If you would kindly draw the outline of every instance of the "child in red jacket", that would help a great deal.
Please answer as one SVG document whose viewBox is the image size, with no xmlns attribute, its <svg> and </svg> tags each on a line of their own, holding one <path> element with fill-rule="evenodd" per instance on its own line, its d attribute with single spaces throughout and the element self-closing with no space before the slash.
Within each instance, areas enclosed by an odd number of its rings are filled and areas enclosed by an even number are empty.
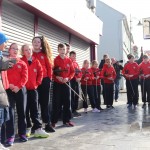
<svg viewBox="0 0 150 150">
<path fill-rule="evenodd" d="M 101 72 L 99 68 L 98 67 L 98 62 L 95 60 L 93 60 L 92 63 L 92 67 L 91 67 L 94 77 L 93 81 L 92 79 L 92 84 L 94 88 L 94 92 L 95 102 L 96 108 L 99 110 L 103 110 L 101 107 L 101 100 L 100 96 L 101 92 Z"/>
<path fill-rule="evenodd" d="M 70 93 L 71 95 L 69 87 L 66 85 L 69 85 L 69 81 L 73 78 L 74 74 L 74 68 L 71 60 L 65 55 L 66 51 L 66 48 L 64 44 L 59 44 L 58 47 L 58 51 L 59 55 L 54 59 L 54 78 L 53 93 L 52 118 L 52 124 L 54 128 L 59 118 L 60 112 L 62 109 L 63 113 L 63 124 L 67 126 L 73 126 L 75 125 L 71 122 L 70 121 L 71 117 L 70 102 L 71 101 L 70 98 L 70 96 L 71 98 Z"/>
<path fill-rule="evenodd" d="M 41 111 L 41 115 L 43 123 L 45 123 L 45 130 L 48 132 L 55 132 L 55 131 L 52 127 L 50 123 L 50 91 L 52 76 L 52 68 L 53 64 L 52 51 L 50 47 L 49 43 L 45 37 L 43 36 L 36 36 L 38 37 L 34 37 L 32 41 L 33 49 L 33 56 L 37 59 L 38 59 L 42 66 L 43 72 L 43 77 L 42 82 L 39 86 L 38 89 L 38 93 L 39 97 L 38 100 L 40 105 Z"/>
<path fill-rule="evenodd" d="M 96 112 L 100 112 L 99 110 L 95 108 L 96 106 L 95 107 L 94 93 L 94 89 L 92 85 L 92 81 L 94 78 L 94 76 L 91 68 L 89 68 L 90 63 L 89 62 L 88 60 L 84 60 L 82 70 L 81 68 L 82 72 L 81 84 L 81 88 L 83 93 L 83 100 L 84 98 L 83 104 L 84 112 L 87 113 L 88 104 L 87 103 L 87 96 L 89 97 L 90 103 L 93 110 L 91 111 Z"/>
<path fill-rule="evenodd" d="M 109 58 L 108 57 L 105 61 L 105 63 L 102 70 L 102 76 L 104 80 L 104 86 L 105 94 L 104 99 L 105 97 L 106 107 L 109 108 L 113 108 L 113 99 L 114 85 L 114 81 L 116 77 L 116 73 L 114 68 L 111 63 L 111 59 Z"/>
<path fill-rule="evenodd" d="M 139 71 L 139 67 L 137 63 L 135 62 L 134 61 L 134 56 L 130 54 L 127 56 L 129 61 L 124 67 L 122 71 L 122 74 L 125 76 L 126 80 L 127 93 L 128 105 L 129 103 L 128 108 L 131 108 L 133 103 L 134 107 L 135 108 L 136 108 L 138 101 L 138 85 L 139 79 L 138 81 Z"/>
<path fill-rule="evenodd" d="M 26 135 L 29 136 L 30 136 L 31 132 L 31 127 L 34 132 L 35 130 L 34 137 L 48 137 L 49 135 L 49 134 L 45 132 L 42 128 L 42 124 L 40 122 L 38 108 L 38 94 L 37 89 L 40 84 L 41 84 L 43 77 L 43 72 L 42 67 L 39 61 L 33 56 L 32 55 L 32 50 L 29 45 L 23 45 L 21 51 L 22 49 L 22 55 L 23 55 L 22 59 L 26 64 L 28 68 L 28 80 L 26 84 L 27 94 L 27 105 L 26 112 L 27 130 Z M 30 119 L 30 115 L 33 123 L 33 128 Z"/>
<path fill-rule="evenodd" d="M 146 102 L 148 102 L 148 106 L 150 106 L 150 63 L 149 59 L 147 55 L 143 55 L 143 61 L 139 66 L 140 75 L 141 81 L 141 86 L 142 98 L 143 106 L 141 107 L 145 108 L 146 104 Z"/>
<path fill-rule="evenodd" d="M 28 140 L 26 136 L 26 119 L 25 115 L 26 109 L 26 91 L 25 84 L 27 83 L 28 77 L 28 72 L 27 65 L 17 56 L 18 54 L 18 45 L 15 43 L 14 43 L 10 45 L 9 52 L 9 57 L 11 58 L 15 58 L 17 62 L 16 63 L 13 67 L 8 70 L 7 73 L 9 84 L 9 88 L 7 91 L 8 96 L 10 105 L 9 111 L 10 113 L 10 120 L 6 122 L 6 135 L 7 139 L 6 144 L 8 146 L 12 146 L 14 142 L 15 134 L 15 103 L 16 105 L 17 112 L 18 118 L 18 132 L 20 140 L 20 141 L 25 142 Z"/>
<path fill-rule="evenodd" d="M 76 61 L 76 52 L 72 51 L 69 53 L 69 55 L 71 60 L 72 60 L 74 66 L 75 72 L 75 76 L 74 74 L 73 80 L 72 78 L 70 82 L 72 89 L 74 89 L 78 95 L 79 93 L 79 83 L 81 79 L 82 75 L 81 69 L 80 68 L 77 62 Z M 74 117 L 82 116 L 81 115 L 81 114 L 77 112 L 78 106 L 79 98 L 72 90 L 71 93 L 71 103 L 72 113 Z"/>
</svg>

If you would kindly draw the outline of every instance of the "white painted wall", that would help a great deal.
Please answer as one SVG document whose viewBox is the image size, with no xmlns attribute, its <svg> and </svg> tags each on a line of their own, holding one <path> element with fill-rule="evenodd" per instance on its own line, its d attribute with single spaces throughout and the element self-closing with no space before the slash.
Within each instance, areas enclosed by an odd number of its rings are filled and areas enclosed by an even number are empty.
<svg viewBox="0 0 150 150">
<path fill-rule="evenodd" d="M 33 0 L 22 0 L 25 2 L 43 12 L 48 15 L 67 26 L 74 30 L 82 35 L 98 44 L 99 44 L 99 34 L 102 34 L 102 28 L 103 24 L 101 20 L 93 13 L 87 8 L 86 0 Z"/>
</svg>

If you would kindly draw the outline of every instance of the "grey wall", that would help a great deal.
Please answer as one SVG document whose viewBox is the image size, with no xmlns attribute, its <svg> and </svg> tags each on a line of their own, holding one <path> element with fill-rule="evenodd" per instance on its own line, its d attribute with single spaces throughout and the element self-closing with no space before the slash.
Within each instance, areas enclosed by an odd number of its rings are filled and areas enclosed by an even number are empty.
<svg viewBox="0 0 150 150">
<path fill-rule="evenodd" d="M 98 0 L 97 0 L 96 13 L 97 16 L 102 20 L 103 24 L 103 35 L 100 40 L 100 45 L 98 45 L 97 50 L 98 59 L 100 62 L 101 58 L 102 60 L 103 54 L 109 54 L 110 57 L 115 57 L 118 61 L 118 59 L 122 59 L 123 55 L 122 47 L 123 43 L 122 36 L 122 20 L 124 16 L 124 15 L 110 7 L 102 2 Z"/>
</svg>

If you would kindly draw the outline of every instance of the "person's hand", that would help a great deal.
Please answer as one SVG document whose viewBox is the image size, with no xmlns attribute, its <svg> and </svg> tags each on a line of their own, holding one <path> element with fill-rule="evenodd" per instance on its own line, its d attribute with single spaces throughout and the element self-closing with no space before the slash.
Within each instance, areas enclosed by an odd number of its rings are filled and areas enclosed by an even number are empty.
<svg viewBox="0 0 150 150">
<path fill-rule="evenodd" d="M 68 78 L 64 78 L 62 82 L 65 83 L 69 81 L 69 79 Z"/>
<path fill-rule="evenodd" d="M 9 84 L 9 88 L 12 90 L 13 90 L 15 86 L 13 84 Z"/>
<path fill-rule="evenodd" d="M 86 82 L 89 78 L 90 77 L 85 77 L 84 81 L 85 80 Z"/>
<path fill-rule="evenodd" d="M 20 89 L 16 86 L 15 85 L 12 91 L 15 93 L 19 93 L 18 92 Z"/>
<path fill-rule="evenodd" d="M 77 78 L 76 81 L 76 82 L 80 82 L 81 80 L 81 78 Z"/>
<path fill-rule="evenodd" d="M 107 78 L 112 81 L 115 80 L 111 77 Z"/>
<path fill-rule="evenodd" d="M 101 77 L 97 76 L 96 75 L 95 79 L 99 79 Z"/>
<path fill-rule="evenodd" d="M 63 77 L 57 76 L 55 77 L 61 82 L 63 82 Z"/>
<path fill-rule="evenodd" d="M 148 78 L 150 75 L 150 74 L 148 74 L 143 77 Z"/>
</svg>

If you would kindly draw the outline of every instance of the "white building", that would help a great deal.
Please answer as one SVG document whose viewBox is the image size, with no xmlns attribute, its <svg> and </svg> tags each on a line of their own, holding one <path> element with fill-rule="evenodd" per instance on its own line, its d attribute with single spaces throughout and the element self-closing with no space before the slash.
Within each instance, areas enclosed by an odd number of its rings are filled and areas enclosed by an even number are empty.
<svg viewBox="0 0 150 150">
<path fill-rule="evenodd" d="M 104 54 L 107 54 L 111 57 L 109 58 L 113 57 L 117 59 L 118 60 L 124 60 L 124 64 L 127 60 L 127 54 L 131 53 L 130 52 L 130 36 L 131 38 L 131 46 L 133 43 L 133 39 L 130 33 L 130 31 L 127 20 L 124 14 L 123 14 L 104 3 L 99 0 L 97 0 L 96 11 L 96 15 L 102 20 L 103 24 L 103 35 L 100 40 L 101 45 L 98 45 L 97 50 L 97 54 L 99 62 L 102 58 Z M 124 89 L 124 82 L 122 79 L 121 89 Z"/>
<path fill-rule="evenodd" d="M 77 53 L 77 60 L 81 66 L 84 59 L 88 59 L 91 60 L 95 58 L 95 45 L 99 44 L 99 39 L 102 32 L 102 23 L 100 19 L 87 7 L 87 0 L 0 0 L 0 25 L 1 29 L 6 35 L 10 37 L 9 43 L 16 42 L 21 46 L 22 44 L 27 43 L 31 44 L 32 38 L 37 35 L 45 35 L 49 40 L 53 50 L 54 58 L 57 54 L 57 45 L 60 43 L 68 43 L 72 46 L 72 50 L 75 50 Z"/>
</svg>

